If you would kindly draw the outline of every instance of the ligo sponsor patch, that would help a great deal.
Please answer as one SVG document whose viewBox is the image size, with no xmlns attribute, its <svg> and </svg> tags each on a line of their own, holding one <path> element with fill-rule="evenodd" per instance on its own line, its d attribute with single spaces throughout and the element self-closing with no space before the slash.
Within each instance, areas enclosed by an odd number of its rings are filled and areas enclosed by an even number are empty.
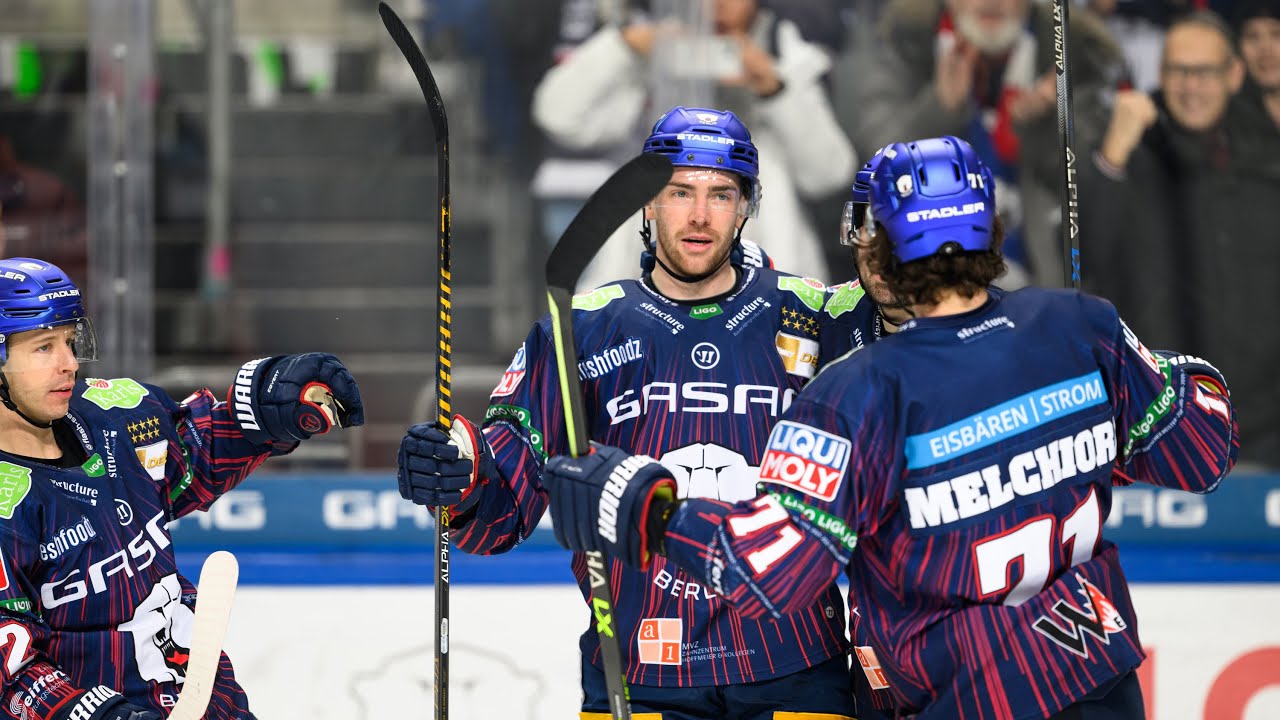
<svg viewBox="0 0 1280 720">
<path fill-rule="evenodd" d="M 769 438 L 766 452 L 761 464 L 760 479 L 787 487 L 824 501 L 830 501 L 834 499 L 841 485 L 851 452 L 851 445 L 848 440 L 807 425 L 790 421 L 780 421 L 774 428 Z"/>
<path fill-rule="evenodd" d="M 14 516 L 16 508 L 28 494 L 31 486 L 31 472 L 29 468 L 6 462 L 0 462 L 0 519 L 11 520 Z"/>
<path fill-rule="evenodd" d="M 147 396 L 149 392 L 144 386 L 129 378 L 105 379 L 90 378 L 86 380 L 87 388 L 83 394 L 84 398 L 104 410 L 109 410 L 114 408 L 129 409 L 138 407 L 143 397 Z"/>
<path fill-rule="evenodd" d="M 160 482 L 164 477 L 167 458 L 168 440 L 161 440 L 144 446 L 135 446 L 135 452 L 138 460 L 152 480 Z"/>
<path fill-rule="evenodd" d="M 503 397 L 512 395 L 526 374 L 526 348 L 523 343 L 517 351 L 511 363 L 506 370 L 500 382 L 490 395 Z"/>
<path fill-rule="evenodd" d="M 639 661 L 646 664 L 671 665 L 680 665 L 682 660 L 681 645 L 683 637 L 681 618 L 643 618 L 641 622 L 637 638 Z"/>
<path fill-rule="evenodd" d="M 775 337 L 775 346 L 788 373 L 811 379 L 816 374 L 819 357 L 819 344 L 815 341 L 779 331 Z"/>
</svg>

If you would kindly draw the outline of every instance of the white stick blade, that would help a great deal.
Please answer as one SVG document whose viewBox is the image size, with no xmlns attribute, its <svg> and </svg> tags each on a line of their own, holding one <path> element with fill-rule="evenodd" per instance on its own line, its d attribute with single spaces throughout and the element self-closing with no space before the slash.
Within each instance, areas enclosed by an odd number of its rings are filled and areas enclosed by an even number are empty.
<svg viewBox="0 0 1280 720">
<path fill-rule="evenodd" d="M 179 699 L 169 716 L 169 720 L 199 720 L 206 712 L 216 677 L 226 631 L 238 581 L 238 563 L 234 555 L 226 551 L 217 551 L 210 555 L 202 567 L 198 588 L 196 612 L 192 631 L 185 679 Z"/>
</svg>

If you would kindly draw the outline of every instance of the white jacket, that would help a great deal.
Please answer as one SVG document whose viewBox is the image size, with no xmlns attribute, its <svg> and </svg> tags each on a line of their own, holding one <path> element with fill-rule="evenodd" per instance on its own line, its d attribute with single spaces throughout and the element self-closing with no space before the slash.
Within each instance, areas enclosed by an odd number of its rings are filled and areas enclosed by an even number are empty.
<svg viewBox="0 0 1280 720">
<path fill-rule="evenodd" d="M 814 234 L 799 197 L 817 197 L 850 187 L 856 166 L 854 149 L 838 124 L 820 78 L 831 66 L 830 56 L 818 46 L 804 41 L 794 23 L 780 19 L 776 29 L 777 47 L 776 68 L 786 87 L 770 98 L 756 99 L 746 122 L 759 153 L 762 199 L 759 217 L 749 220 L 742 235 L 765 248 L 779 270 L 830 281 L 819 238 L 836 243 L 836 227 Z M 637 155 L 652 123 L 666 110 L 647 108 L 647 60 L 631 50 L 615 27 L 601 29 L 543 77 L 533 96 L 533 119 L 556 142 L 569 149 L 610 151 L 632 143 Z M 581 280 L 580 288 L 594 287 L 612 280 L 639 276 L 639 214 L 610 238 Z"/>
</svg>

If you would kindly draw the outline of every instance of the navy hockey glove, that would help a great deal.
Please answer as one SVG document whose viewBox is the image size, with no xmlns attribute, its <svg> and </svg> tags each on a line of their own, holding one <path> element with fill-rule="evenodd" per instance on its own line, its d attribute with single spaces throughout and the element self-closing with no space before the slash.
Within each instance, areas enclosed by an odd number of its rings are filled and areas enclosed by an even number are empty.
<svg viewBox="0 0 1280 720">
<path fill-rule="evenodd" d="M 162 720 L 162 714 L 128 703 L 123 695 L 105 686 L 100 685 L 82 692 L 64 703 L 50 716 L 50 720 Z"/>
<path fill-rule="evenodd" d="M 621 449 L 592 442 L 592 452 L 581 457 L 555 456 L 544 467 L 543 482 L 549 491 L 555 537 L 564 548 L 586 552 L 601 551 L 635 568 L 646 570 L 649 562 L 650 509 L 655 504 L 668 505 L 675 499 L 676 483 L 668 470 L 651 457 L 641 455 L 633 456 Z"/>
<path fill-rule="evenodd" d="M 251 361 L 241 367 L 229 392 L 229 402 L 236 421 L 246 439 L 256 444 L 267 444 L 273 441 L 288 443 L 309 439 L 312 435 L 328 432 L 335 424 L 343 428 L 363 425 L 364 415 L 360 392 L 352 375 L 335 356 L 325 353 L 308 353 L 299 355 L 277 356 Z"/>
<path fill-rule="evenodd" d="M 410 427 L 400 444 L 397 477 L 400 495 L 414 503 L 433 507 L 450 505 L 456 514 L 463 514 L 475 505 L 479 497 L 475 490 L 498 474 L 491 450 L 479 429 L 460 415 L 455 415 L 448 435 L 434 424 L 422 423 Z"/>
<path fill-rule="evenodd" d="M 1166 359 L 1173 366 L 1179 367 L 1188 374 L 1203 388 L 1229 398 L 1227 384 L 1225 378 L 1219 370 L 1207 361 L 1198 357 L 1165 350 L 1153 350 L 1154 354 Z"/>
</svg>

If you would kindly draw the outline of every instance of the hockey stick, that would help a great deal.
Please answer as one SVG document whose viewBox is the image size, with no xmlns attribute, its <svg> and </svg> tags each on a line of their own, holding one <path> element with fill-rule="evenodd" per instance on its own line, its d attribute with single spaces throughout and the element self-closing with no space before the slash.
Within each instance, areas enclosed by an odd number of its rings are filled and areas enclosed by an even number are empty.
<svg viewBox="0 0 1280 720">
<path fill-rule="evenodd" d="M 216 551 L 207 558 L 200 573 L 195 616 L 188 650 L 189 654 L 183 686 L 177 702 L 168 716 L 169 720 L 198 720 L 205 715 L 211 696 L 221 658 L 223 643 L 238 581 L 238 563 L 234 555 L 226 551 Z"/>
<path fill-rule="evenodd" d="M 548 257 L 545 272 L 549 305 L 556 351 L 558 376 L 571 456 L 577 457 L 589 452 L 588 421 L 577 365 L 577 353 L 572 320 L 572 298 L 576 284 L 589 263 L 613 232 L 629 217 L 637 212 L 657 194 L 672 176 L 672 165 L 667 158 L 656 155 L 641 155 L 631 160 L 611 176 L 587 201 L 564 232 Z M 614 720 L 627 720 L 631 717 L 620 645 L 612 621 L 612 591 L 609 580 L 609 563 L 602 552 L 587 553 L 593 610 L 599 637 L 611 712 Z"/>
<path fill-rule="evenodd" d="M 1064 259 L 1064 280 L 1074 289 L 1080 289 L 1080 263 L 1077 173 L 1075 162 L 1072 98 L 1069 69 L 1068 36 L 1068 0 L 1052 0 L 1052 9 L 1054 22 L 1055 74 L 1057 120 L 1059 144 L 1062 155 L 1061 164 L 1065 186 L 1061 207 L 1060 238 Z"/>
<path fill-rule="evenodd" d="M 438 171 L 439 224 L 437 230 L 438 246 L 436 380 L 436 403 L 437 425 L 447 432 L 452 426 L 451 401 L 451 208 L 449 177 L 448 124 L 443 100 L 423 53 L 401 20 L 385 2 L 379 2 L 378 10 L 385 27 L 413 71 L 427 104 L 435 133 Z M 450 508 L 440 505 L 435 512 L 435 625 L 437 636 L 435 648 L 435 719 L 442 720 L 448 719 L 449 652 L 449 602 Z"/>
</svg>

